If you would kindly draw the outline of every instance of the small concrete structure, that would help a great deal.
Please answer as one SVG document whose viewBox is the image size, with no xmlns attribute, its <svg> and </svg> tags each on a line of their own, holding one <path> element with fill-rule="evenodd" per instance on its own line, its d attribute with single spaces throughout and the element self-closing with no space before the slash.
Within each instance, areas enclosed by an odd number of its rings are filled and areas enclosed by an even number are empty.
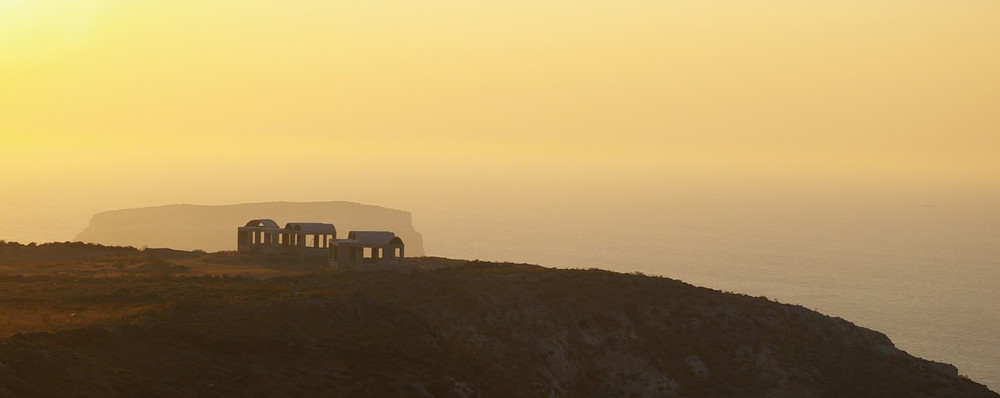
<svg viewBox="0 0 1000 398">
<path fill-rule="evenodd" d="M 283 231 L 273 220 L 267 219 L 250 220 L 244 227 L 238 227 L 238 236 L 237 251 L 251 253 L 274 253 Z"/>
<path fill-rule="evenodd" d="M 285 227 L 283 242 L 286 252 L 292 253 L 304 257 L 322 257 L 327 255 L 327 246 L 330 240 L 336 239 L 336 229 L 334 225 L 322 223 L 288 223 Z"/>
<path fill-rule="evenodd" d="M 390 269 L 401 270 L 407 269 L 404 263 L 405 250 L 403 241 L 393 233 L 386 231 L 350 231 L 347 239 L 338 239 L 330 241 L 329 254 L 329 265 L 337 269 L 354 270 L 360 271 Z"/>
</svg>

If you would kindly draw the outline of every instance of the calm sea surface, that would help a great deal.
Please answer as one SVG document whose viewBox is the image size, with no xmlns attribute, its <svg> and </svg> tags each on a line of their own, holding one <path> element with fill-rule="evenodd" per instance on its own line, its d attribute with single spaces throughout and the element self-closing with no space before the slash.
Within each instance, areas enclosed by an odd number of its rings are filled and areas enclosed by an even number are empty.
<svg viewBox="0 0 1000 398">
<path fill-rule="evenodd" d="M 397 206 L 413 212 L 415 228 L 424 234 L 426 251 L 433 256 L 531 263 L 555 267 L 596 268 L 661 275 L 701 286 L 775 299 L 784 303 L 797 304 L 886 333 L 898 347 L 918 357 L 957 365 L 959 372 L 1000 392 L 1000 207 L 928 205 L 765 205 L 721 206 L 692 201 L 661 204 L 566 206 L 437 206 L 433 205 Z M 85 227 L 91 213 L 103 210 L 73 207 L 37 209 L 6 204 L 0 215 L 0 239 L 37 242 L 69 240 Z"/>
</svg>

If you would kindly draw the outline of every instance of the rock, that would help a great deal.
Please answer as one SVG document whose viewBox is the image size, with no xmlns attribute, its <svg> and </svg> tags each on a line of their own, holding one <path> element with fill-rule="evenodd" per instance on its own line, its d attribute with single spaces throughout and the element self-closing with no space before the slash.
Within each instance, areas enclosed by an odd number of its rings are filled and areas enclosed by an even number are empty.
<svg viewBox="0 0 1000 398">
<path fill-rule="evenodd" d="M 686 357 L 684 361 L 688 366 L 693 374 L 700 380 L 707 380 L 710 375 L 709 371 L 707 367 L 698 355 L 693 354 Z"/>
</svg>

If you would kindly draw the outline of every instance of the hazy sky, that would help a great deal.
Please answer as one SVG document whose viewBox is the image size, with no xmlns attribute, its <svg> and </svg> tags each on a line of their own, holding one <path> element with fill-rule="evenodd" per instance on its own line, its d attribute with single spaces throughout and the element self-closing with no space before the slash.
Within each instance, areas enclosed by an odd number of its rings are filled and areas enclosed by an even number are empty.
<svg viewBox="0 0 1000 398">
<path fill-rule="evenodd" d="M 881 286 L 909 289 L 941 274 L 942 280 L 966 274 L 979 284 L 953 284 L 961 299 L 992 282 L 1000 205 L 1000 0 L 316 0 L 0 0 L 0 239 L 26 241 L 72 240 L 95 211 L 176 203 L 219 204 L 264 201 L 349 200 L 410 210 L 430 254 L 584 267 L 599 266 L 625 271 L 643 269 L 738 292 L 746 281 L 763 281 L 769 297 L 790 297 L 774 286 L 797 272 L 810 275 L 791 289 L 809 289 L 809 297 L 834 297 L 826 270 L 861 278 L 884 269 L 894 276 Z M 847 316 L 892 322 L 924 308 L 943 310 L 937 279 L 931 289 L 894 300 L 863 301 Z M 948 322 L 913 329 L 939 331 L 933 336 L 971 336 L 954 316 L 996 303 L 982 298 L 980 307 L 961 301 L 941 314 Z M 830 208 L 848 202 L 889 204 L 868 212 Z M 962 374 L 996 374 L 988 357 Z M 791 197 L 812 207 L 790 211 L 772 200 Z M 941 265 L 939 274 L 900 266 L 909 262 Z M 972 206 L 942 209 L 960 198 L 993 207 Z M 843 295 L 871 285 L 845 279 Z M 862 316 L 903 302 L 918 305 L 869 316 Z M 989 330 L 973 348 L 997 346 Z M 771 208 L 741 208 L 755 200 Z M 934 340 L 929 346 L 948 348 L 956 345 Z"/>
<path fill-rule="evenodd" d="M 1000 3 L 994 0 L 900 1 L 477 1 L 261 1 L 0 0 L 0 165 L 4 200 L 22 203 L 73 200 L 108 208 L 171 203 L 224 203 L 266 200 L 353 200 L 393 204 L 407 197 L 428 201 L 438 198 L 508 196 L 538 192 L 572 195 L 603 191 L 655 195 L 680 186 L 718 185 L 777 187 L 872 185 L 997 187 L 1000 177 Z"/>
</svg>

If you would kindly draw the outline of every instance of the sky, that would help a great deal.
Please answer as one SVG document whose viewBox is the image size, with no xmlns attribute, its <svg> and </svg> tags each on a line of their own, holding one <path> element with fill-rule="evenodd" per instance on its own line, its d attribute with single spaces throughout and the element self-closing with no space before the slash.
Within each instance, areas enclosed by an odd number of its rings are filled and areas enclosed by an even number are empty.
<svg viewBox="0 0 1000 398">
<path fill-rule="evenodd" d="M 1000 189 L 1000 0 L 504 0 L 320 0 L 0 0 L 0 241 L 70 241 L 99 211 L 180 203 L 225 204 L 266 201 L 354 201 L 411 211 L 430 255 L 634 270 L 642 269 L 724 289 L 741 290 L 719 281 L 761 281 L 770 289 L 797 272 L 808 276 L 790 287 L 828 293 L 828 272 L 853 264 L 862 276 L 881 269 L 868 258 L 912 261 L 914 254 L 945 247 L 925 257 L 948 277 L 970 271 L 972 285 L 954 284 L 970 292 L 993 281 Z M 829 268 L 782 264 L 813 264 L 785 246 L 799 242 L 807 254 L 831 252 Z M 996 384 L 991 351 L 982 348 L 978 367 L 965 372 Z M 968 328 L 928 322 L 912 329 L 967 337 Z M 933 291 L 920 291 L 893 304 L 936 299 Z M 896 317 L 842 311 L 849 318 L 899 321 Z M 995 334 L 987 330 L 973 349 L 995 346 Z M 946 309 L 944 320 L 974 308 L 963 303 Z M 900 282 L 920 281 L 924 273 L 910 270 Z M 929 348 L 956 346 L 929 339 Z M 972 356 L 954 362 L 969 370 Z M 868 285 L 844 278 L 851 288 Z M 786 202 L 807 203 L 789 211 Z M 872 246 L 849 244 L 871 238 Z"/>
<path fill-rule="evenodd" d="M 905 1 L 556 1 L 248 1 L 0 0 L 0 199 L 6 207 L 45 213 L 69 202 L 94 210 L 176 203 L 220 204 L 272 200 L 351 200 L 402 207 L 489 200 L 533 200 L 606 197 L 657 197 L 731 189 L 761 192 L 887 190 L 934 192 L 937 199 L 957 190 L 992 200 L 1000 189 L 1000 4 L 994 0 Z"/>
</svg>

